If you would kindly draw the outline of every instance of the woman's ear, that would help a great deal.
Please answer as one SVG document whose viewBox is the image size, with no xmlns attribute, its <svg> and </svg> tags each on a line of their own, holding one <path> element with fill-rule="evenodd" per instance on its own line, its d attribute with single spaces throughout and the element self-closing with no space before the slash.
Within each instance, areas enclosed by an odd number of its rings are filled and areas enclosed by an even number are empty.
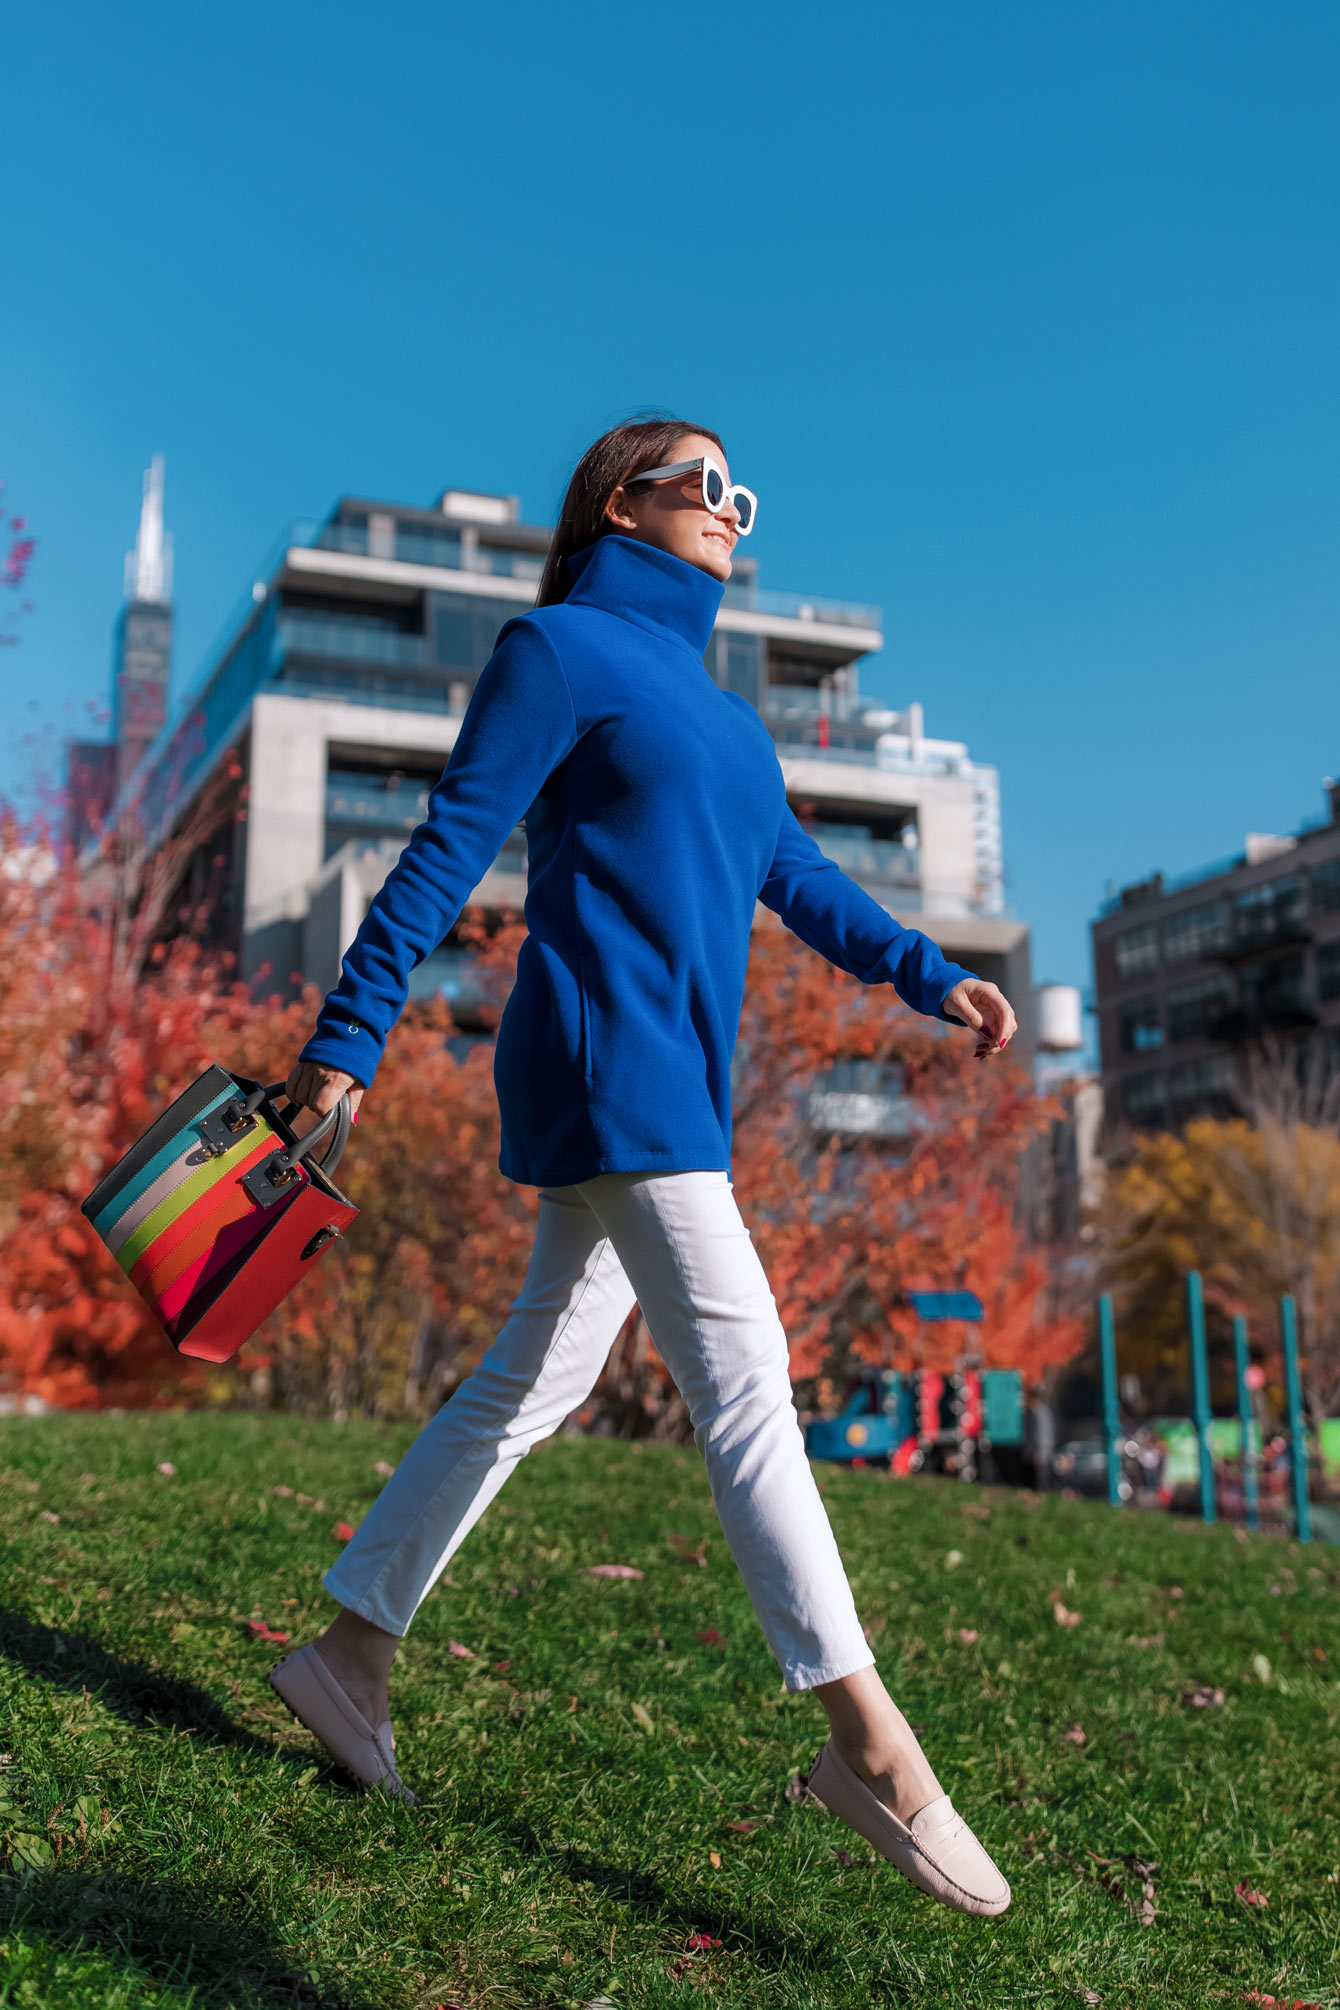
<svg viewBox="0 0 1340 2010">
<path fill-rule="evenodd" d="M 605 520 L 617 529 L 628 531 L 636 531 L 638 519 L 632 510 L 630 500 L 625 489 L 621 486 L 614 491 L 606 504 L 604 512 Z"/>
</svg>

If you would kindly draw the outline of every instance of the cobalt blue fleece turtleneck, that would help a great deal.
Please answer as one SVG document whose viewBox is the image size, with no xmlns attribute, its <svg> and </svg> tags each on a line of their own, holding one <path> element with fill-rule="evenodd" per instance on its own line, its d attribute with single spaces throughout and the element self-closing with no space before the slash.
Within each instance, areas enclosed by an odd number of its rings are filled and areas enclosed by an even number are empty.
<svg viewBox="0 0 1340 2010">
<path fill-rule="evenodd" d="M 413 970 L 440 942 L 523 815 L 528 847 L 527 933 L 497 1034 L 493 1072 L 502 1117 L 500 1171 L 519 1184 L 568 1185 L 607 1171 L 730 1170 L 730 1062 L 738 1030 L 756 899 L 812 948 L 865 983 L 888 982 L 916 1011 L 943 1018 L 943 999 L 967 973 L 919 932 L 905 929 L 822 853 L 791 812 L 771 735 L 747 699 L 718 687 L 702 663 L 723 590 L 707 573 L 646 543 L 607 535 L 572 558 L 569 599 L 507 621 L 470 699 L 454 749 L 420 824 L 371 906 L 301 1058 L 333 1066 L 370 1086 Z"/>
</svg>

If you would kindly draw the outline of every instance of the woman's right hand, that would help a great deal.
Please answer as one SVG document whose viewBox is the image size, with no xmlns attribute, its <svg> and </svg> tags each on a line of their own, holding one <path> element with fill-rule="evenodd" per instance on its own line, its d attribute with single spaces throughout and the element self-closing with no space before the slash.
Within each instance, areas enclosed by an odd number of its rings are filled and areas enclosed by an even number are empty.
<svg viewBox="0 0 1340 2010">
<path fill-rule="evenodd" d="M 291 1071 L 286 1083 L 286 1094 L 294 1104 L 319 1115 L 324 1115 L 335 1108 L 343 1094 L 349 1094 L 352 1115 L 356 1114 L 365 1091 L 349 1074 L 324 1064 L 299 1061 Z M 294 1125 L 300 1136 L 310 1129 L 316 1119 L 314 1115 L 310 1121 Z"/>
</svg>

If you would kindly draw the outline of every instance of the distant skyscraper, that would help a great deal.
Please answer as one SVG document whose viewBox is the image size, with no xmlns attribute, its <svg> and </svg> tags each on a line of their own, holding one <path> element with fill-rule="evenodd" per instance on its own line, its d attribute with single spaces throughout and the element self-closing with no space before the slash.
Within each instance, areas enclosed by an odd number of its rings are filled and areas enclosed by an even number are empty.
<svg viewBox="0 0 1340 2010">
<path fill-rule="evenodd" d="M 72 741 L 67 748 L 67 828 L 77 851 L 97 829 L 165 722 L 172 642 L 172 547 L 163 525 L 164 457 L 156 455 L 144 475 L 140 523 L 135 549 L 125 557 L 124 602 L 113 634 L 111 741 Z"/>
<path fill-rule="evenodd" d="M 163 526 L 164 457 L 155 455 L 144 477 L 141 515 L 136 548 L 127 555 L 125 570 L 125 603 L 118 621 L 114 640 L 112 732 L 116 747 L 116 791 L 120 791 L 165 723 L 171 656 L 172 626 L 172 548 Z"/>
</svg>

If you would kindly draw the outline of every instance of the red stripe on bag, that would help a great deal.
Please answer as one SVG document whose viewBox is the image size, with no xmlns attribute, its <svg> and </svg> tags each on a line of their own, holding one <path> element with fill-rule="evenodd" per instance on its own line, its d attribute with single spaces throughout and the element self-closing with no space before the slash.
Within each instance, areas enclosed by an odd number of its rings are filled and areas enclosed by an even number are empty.
<svg viewBox="0 0 1340 2010">
<path fill-rule="evenodd" d="M 264 1140 L 234 1166 L 226 1179 L 208 1188 L 166 1228 L 139 1257 L 128 1274 L 132 1282 L 146 1295 L 161 1290 L 191 1259 L 194 1250 L 186 1247 L 220 1212 L 232 1208 L 231 1220 L 256 1206 L 240 1183 L 242 1175 L 276 1148 L 271 1140 Z"/>
</svg>

